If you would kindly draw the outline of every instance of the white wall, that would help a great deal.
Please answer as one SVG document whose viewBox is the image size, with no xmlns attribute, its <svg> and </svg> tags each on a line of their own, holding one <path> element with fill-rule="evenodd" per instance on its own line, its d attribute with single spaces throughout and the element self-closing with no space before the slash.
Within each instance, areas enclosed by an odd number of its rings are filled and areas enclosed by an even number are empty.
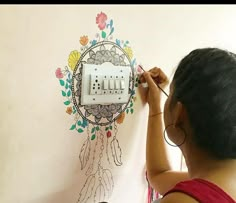
<svg viewBox="0 0 236 203">
<path fill-rule="evenodd" d="M 13 6 L 1 5 L 0 10 L 0 93 L 0 113 L 1 117 L 0 128 L 0 203 L 75 203 L 79 192 L 84 182 L 84 172 L 81 172 L 78 157 L 78 152 L 86 135 L 67 130 L 71 123 L 71 118 L 65 113 L 59 85 L 54 73 L 56 68 L 66 66 L 68 55 L 71 51 L 79 48 L 79 36 L 88 35 L 92 37 L 98 31 L 95 22 L 96 15 L 102 11 L 114 20 L 115 34 L 117 38 L 129 40 L 137 60 L 147 69 L 156 66 L 161 67 L 170 77 L 179 60 L 194 48 L 213 46 L 229 49 L 236 52 L 236 45 L 235 41 L 236 31 L 235 23 L 236 17 L 236 7 L 232 5 L 104 5 L 74 5 L 70 6 L 38 5 L 17 5 Z M 114 203 L 122 202 L 126 203 L 131 202 L 144 203 L 146 195 L 146 184 L 144 175 L 145 157 L 145 141 L 147 108 L 142 106 L 138 94 L 138 98 L 135 104 L 135 114 L 127 116 L 123 124 L 119 126 L 119 137 L 123 152 L 123 165 L 119 167 L 112 167 L 115 184 L 115 189 L 109 202 Z M 178 149 L 169 148 L 173 167 L 179 170 L 180 156 Z"/>
</svg>

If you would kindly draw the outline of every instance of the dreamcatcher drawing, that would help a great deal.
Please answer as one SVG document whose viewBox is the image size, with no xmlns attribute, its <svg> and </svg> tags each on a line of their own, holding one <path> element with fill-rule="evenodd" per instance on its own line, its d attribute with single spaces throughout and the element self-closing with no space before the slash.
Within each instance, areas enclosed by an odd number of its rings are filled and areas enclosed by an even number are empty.
<svg viewBox="0 0 236 203">
<path fill-rule="evenodd" d="M 64 103 L 66 107 L 66 113 L 74 117 L 73 122 L 70 127 L 70 129 L 86 135 L 85 139 L 79 152 L 79 158 L 81 170 L 85 170 L 86 179 L 79 193 L 77 203 L 95 202 L 96 203 L 108 200 L 111 195 L 114 188 L 114 182 L 112 172 L 109 168 L 105 168 L 103 164 L 104 160 L 112 165 L 119 166 L 123 165 L 122 158 L 122 149 L 118 137 L 118 125 L 122 124 L 125 118 L 126 114 L 133 114 L 134 110 L 134 103 L 136 99 L 135 93 L 135 89 L 138 85 L 138 72 L 140 72 L 137 65 L 136 60 L 133 56 L 133 52 L 127 40 L 113 39 L 114 28 L 112 19 L 108 19 L 106 13 L 100 12 L 96 17 L 96 23 L 101 33 L 96 34 L 95 39 L 89 40 L 89 37 L 85 35 L 81 37 L 79 42 L 81 46 L 80 50 L 74 50 L 69 54 L 68 65 L 63 69 L 57 68 L 55 73 L 62 88 L 61 93 L 65 100 Z M 129 99 L 127 103 L 114 103 L 103 105 L 104 104 L 81 105 L 81 95 L 82 75 L 84 64 L 94 64 L 99 65 L 104 63 L 110 63 L 116 66 L 123 66 L 130 69 L 129 84 Z"/>
</svg>

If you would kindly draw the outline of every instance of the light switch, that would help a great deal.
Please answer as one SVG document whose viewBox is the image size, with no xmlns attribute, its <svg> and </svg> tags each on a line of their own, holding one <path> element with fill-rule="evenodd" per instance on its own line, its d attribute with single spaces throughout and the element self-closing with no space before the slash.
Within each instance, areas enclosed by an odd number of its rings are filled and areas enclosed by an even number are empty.
<svg viewBox="0 0 236 203">
<path fill-rule="evenodd" d="M 114 89 L 114 81 L 115 80 L 111 79 L 109 81 L 109 89 L 112 90 Z"/>
<path fill-rule="evenodd" d="M 118 90 L 120 89 L 120 81 L 119 80 L 115 80 L 115 89 Z"/>
<path fill-rule="evenodd" d="M 125 66 L 116 66 L 109 62 L 104 63 L 99 65 L 85 63 L 82 67 L 82 76 L 81 93 L 81 97 L 77 99 L 79 99 L 81 105 L 89 105 L 98 104 L 105 105 L 117 103 L 127 103 L 130 97 L 129 86 L 130 79 L 131 67 Z"/>
<path fill-rule="evenodd" d="M 120 81 L 120 87 L 121 85 L 120 89 L 124 90 L 125 88 L 125 81 L 123 80 Z"/>
<path fill-rule="evenodd" d="M 106 80 L 103 80 L 103 89 L 106 90 L 108 89 L 108 80 L 104 79 Z"/>
</svg>

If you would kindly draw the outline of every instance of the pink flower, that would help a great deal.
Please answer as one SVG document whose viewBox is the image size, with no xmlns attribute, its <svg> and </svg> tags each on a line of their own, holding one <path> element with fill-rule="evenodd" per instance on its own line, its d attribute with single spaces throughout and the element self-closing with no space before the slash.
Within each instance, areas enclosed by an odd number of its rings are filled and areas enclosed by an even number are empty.
<svg viewBox="0 0 236 203">
<path fill-rule="evenodd" d="M 96 20 L 96 24 L 98 24 L 99 29 L 102 30 L 106 27 L 106 25 L 107 15 L 105 13 L 101 12 L 100 14 L 97 14 Z"/>
<path fill-rule="evenodd" d="M 61 68 L 57 68 L 55 73 L 56 77 L 60 79 L 61 78 L 63 78 L 63 72 L 62 74 Z"/>
<path fill-rule="evenodd" d="M 137 68 L 137 72 L 142 73 L 143 71 L 140 67 L 140 65 L 138 65 Z"/>
</svg>

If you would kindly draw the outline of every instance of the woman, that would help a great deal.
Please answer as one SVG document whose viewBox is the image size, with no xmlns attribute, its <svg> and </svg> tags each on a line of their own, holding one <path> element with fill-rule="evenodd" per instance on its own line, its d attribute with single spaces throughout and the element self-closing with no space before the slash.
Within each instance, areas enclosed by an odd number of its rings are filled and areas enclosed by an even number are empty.
<svg viewBox="0 0 236 203">
<path fill-rule="evenodd" d="M 199 202 L 204 203 L 236 203 L 236 97 L 236 55 L 228 51 L 215 48 L 204 48 L 194 50 L 181 60 L 174 74 L 173 80 L 170 84 L 170 92 L 164 106 L 164 110 L 163 115 L 160 103 L 161 95 L 161 91 L 168 83 L 168 79 L 161 69 L 155 67 L 143 73 L 140 77 L 140 83 L 148 83 L 148 88 L 140 87 L 142 97 L 145 97 L 149 107 L 149 112 L 146 147 L 146 163 L 148 179 L 152 187 L 162 195 L 161 203 L 195 203 Z M 188 172 L 177 172 L 172 170 L 167 155 L 165 140 L 165 136 L 168 136 L 171 141 L 180 148 L 185 159 L 188 168 Z M 164 122 L 165 128 L 161 127 Z"/>
</svg>

